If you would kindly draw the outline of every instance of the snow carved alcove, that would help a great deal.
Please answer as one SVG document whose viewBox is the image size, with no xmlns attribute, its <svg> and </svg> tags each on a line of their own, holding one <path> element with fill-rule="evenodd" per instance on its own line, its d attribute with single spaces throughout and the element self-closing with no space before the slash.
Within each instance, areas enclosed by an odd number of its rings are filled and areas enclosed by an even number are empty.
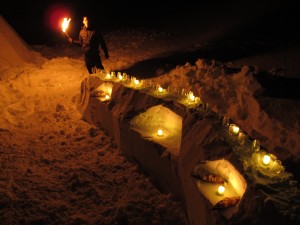
<svg viewBox="0 0 300 225">
<path fill-rule="evenodd" d="M 146 112 L 140 114 L 132 119 L 130 124 L 132 129 L 140 133 L 144 138 L 155 142 L 163 146 L 169 150 L 173 155 L 178 155 L 181 143 L 182 123 L 182 118 L 175 113 L 169 109 L 161 105 L 158 105 L 148 109 Z"/>
<path fill-rule="evenodd" d="M 163 193 L 179 193 L 178 187 L 179 187 L 177 174 L 176 173 L 176 158 L 178 158 L 181 142 L 182 122 L 182 118 L 169 109 L 160 104 L 150 108 L 135 116 L 127 123 L 120 122 L 120 150 L 125 153 L 127 157 L 138 163 L 148 175 L 153 184 Z"/>
<path fill-rule="evenodd" d="M 224 159 L 209 161 L 205 161 L 198 164 L 194 167 L 192 175 L 196 180 L 197 188 L 209 201 L 213 205 L 213 209 L 224 209 L 237 204 L 245 193 L 247 185 L 245 180 L 239 172 L 229 161 Z"/>
</svg>

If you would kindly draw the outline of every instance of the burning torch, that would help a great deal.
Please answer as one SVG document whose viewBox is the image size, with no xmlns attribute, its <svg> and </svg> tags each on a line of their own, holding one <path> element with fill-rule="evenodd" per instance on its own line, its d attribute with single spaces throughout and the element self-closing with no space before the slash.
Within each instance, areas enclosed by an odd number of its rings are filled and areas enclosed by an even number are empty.
<svg viewBox="0 0 300 225">
<path fill-rule="evenodd" d="M 71 18 L 67 19 L 68 18 L 64 18 L 62 25 L 62 31 L 66 34 L 69 39 L 70 37 L 67 32 L 68 31 L 66 31 L 69 25 L 69 23 L 71 20 Z"/>
</svg>

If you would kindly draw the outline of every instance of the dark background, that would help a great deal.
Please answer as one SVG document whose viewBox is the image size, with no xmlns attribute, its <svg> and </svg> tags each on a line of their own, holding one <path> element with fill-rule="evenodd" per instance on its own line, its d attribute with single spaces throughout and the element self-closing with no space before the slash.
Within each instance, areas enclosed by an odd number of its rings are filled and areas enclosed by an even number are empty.
<svg viewBox="0 0 300 225">
<path fill-rule="evenodd" d="M 161 30 L 169 30 L 177 32 L 213 32 L 218 33 L 220 39 L 252 39 L 272 41 L 297 42 L 299 39 L 299 11 L 296 5 L 296 1 L 277 0 L 269 1 L 260 0 L 246 1 L 231 0 L 223 1 L 212 0 L 208 1 L 180 1 L 179 3 L 162 1 L 138 1 L 137 3 L 133 1 L 94 1 L 84 0 L 72 1 L 68 0 L 60 1 L 46 1 L 30 0 L 18 2 L 8 1 L 1 8 L 1 14 L 25 41 L 29 44 L 45 44 L 50 45 L 62 43 L 66 42 L 66 36 L 61 30 L 59 20 L 64 17 L 68 17 L 72 18 L 68 32 L 73 38 L 77 38 L 79 30 L 82 25 L 82 17 L 85 15 L 93 16 L 98 25 L 100 25 L 104 32 L 116 29 L 137 28 L 149 28 Z"/>
</svg>

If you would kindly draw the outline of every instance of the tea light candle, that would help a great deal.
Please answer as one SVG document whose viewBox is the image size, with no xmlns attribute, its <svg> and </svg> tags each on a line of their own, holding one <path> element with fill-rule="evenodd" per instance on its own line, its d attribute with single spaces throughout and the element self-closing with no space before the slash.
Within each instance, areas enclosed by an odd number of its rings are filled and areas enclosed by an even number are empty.
<svg viewBox="0 0 300 225">
<path fill-rule="evenodd" d="M 112 78 L 111 77 L 110 73 L 107 73 L 105 78 L 108 79 Z"/>
<path fill-rule="evenodd" d="M 107 94 L 106 96 L 105 94 L 105 98 L 106 100 L 110 99 L 110 96 Z"/>
<path fill-rule="evenodd" d="M 161 93 L 163 92 L 163 88 L 162 87 L 158 87 L 158 92 Z"/>
<path fill-rule="evenodd" d="M 238 135 L 240 128 L 234 124 L 230 124 L 229 129 L 229 131 L 231 134 Z"/>
<path fill-rule="evenodd" d="M 267 166 L 268 165 L 270 164 L 271 159 L 269 155 L 264 155 L 262 161 L 263 164 Z"/>
<path fill-rule="evenodd" d="M 223 195 L 225 191 L 225 187 L 221 185 L 218 187 L 218 192 L 217 190 L 218 195 Z"/>
<path fill-rule="evenodd" d="M 134 80 L 134 83 L 137 85 L 140 83 L 139 80 L 135 79 L 137 80 Z"/>
<path fill-rule="evenodd" d="M 162 136 L 163 134 L 163 133 L 162 129 L 158 129 L 157 134 L 158 136 Z"/>
</svg>

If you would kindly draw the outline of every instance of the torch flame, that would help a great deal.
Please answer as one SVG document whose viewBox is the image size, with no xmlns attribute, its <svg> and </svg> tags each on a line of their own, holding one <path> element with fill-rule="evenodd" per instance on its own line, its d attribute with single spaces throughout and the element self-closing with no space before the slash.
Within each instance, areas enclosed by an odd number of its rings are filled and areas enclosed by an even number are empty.
<svg viewBox="0 0 300 225">
<path fill-rule="evenodd" d="M 68 18 L 64 18 L 62 25 L 62 31 L 65 32 L 66 32 L 67 29 L 69 25 L 69 23 L 71 20 L 71 18 L 67 19 Z"/>
</svg>

